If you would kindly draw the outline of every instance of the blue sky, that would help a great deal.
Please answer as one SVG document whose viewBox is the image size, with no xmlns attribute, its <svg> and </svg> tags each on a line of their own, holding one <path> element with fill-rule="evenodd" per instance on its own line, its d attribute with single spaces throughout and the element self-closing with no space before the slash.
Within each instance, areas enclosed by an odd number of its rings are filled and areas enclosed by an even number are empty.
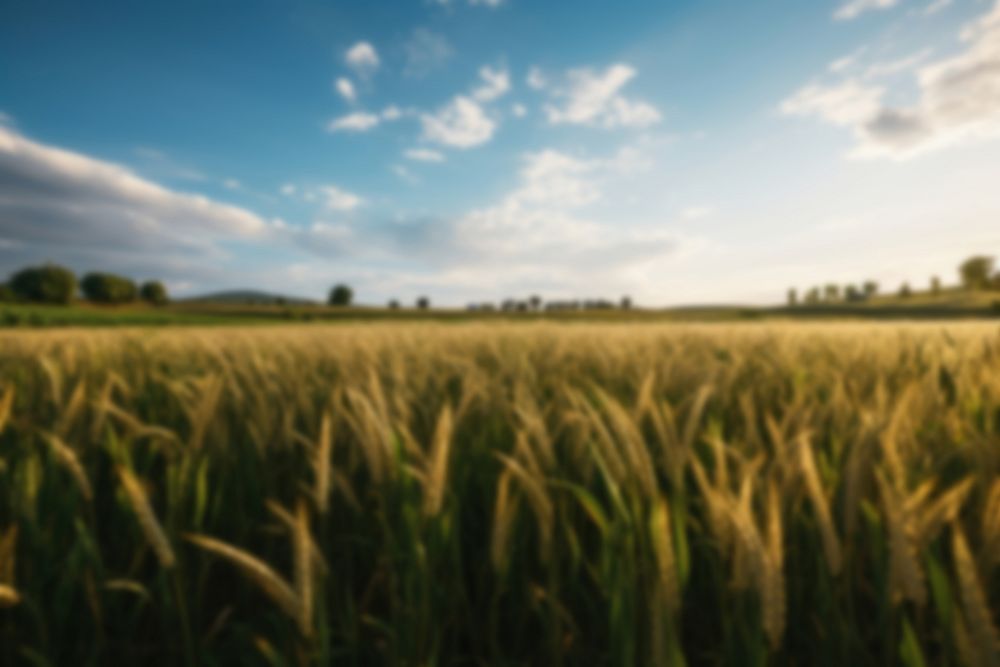
<svg viewBox="0 0 1000 667">
<path fill-rule="evenodd" d="M 877 280 L 892 290 L 905 280 L 919 286 L 936 274 L 950 282 L 965 255 L 1000 250 L 1000 0 L 644 1 L 413 0 L 408 2 L 194 2 L 12 3 L 0 25 L 0 275 L 39 260 L 163 279 L 177 295 L 246 287 L 320 298 L 333 282 L 350 282 L 363 303 L 428 294 L 436 303 L 453 305 L 538 293 L 547 298 L 633 296 L 641 305 L 782 300 L 786 287 Z"/>
</svg>

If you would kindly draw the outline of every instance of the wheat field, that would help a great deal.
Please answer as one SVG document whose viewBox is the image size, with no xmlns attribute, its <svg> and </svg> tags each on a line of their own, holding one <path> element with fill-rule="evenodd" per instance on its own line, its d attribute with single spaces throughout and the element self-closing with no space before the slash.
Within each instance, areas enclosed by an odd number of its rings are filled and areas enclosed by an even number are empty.
<svg viewBox="0 0 1000 667">
<path fill-rule="evenodd" d="M 523 324 L 362 324 L 174 330 L 0 332 L 0 665 L 971 665 L 998 665 L 997 611 L 1000 607 L 1000 330 L 989 324 L 790 324 L 766 323 L 709 325 Z"/>
</svg>

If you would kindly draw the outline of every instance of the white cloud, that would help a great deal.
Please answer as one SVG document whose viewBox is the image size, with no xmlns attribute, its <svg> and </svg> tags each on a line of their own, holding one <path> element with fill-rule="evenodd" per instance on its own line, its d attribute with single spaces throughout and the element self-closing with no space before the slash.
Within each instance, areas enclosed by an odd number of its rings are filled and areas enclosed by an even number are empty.
<svg viewBox="0 0 1000 667">
<path fill-rule="evenodd" d="M 527 109 L 524 105 L 519 103 L 515 103 L 511 108 L 511 112 L 514 116 L 518 118 L 524 118 L 527 114 Z"/>
<path fill-rule="evenodd" d="M 223 184 L 227 189 L 234 190 L 238 190 L 242 189 L 242 185 L 240 181 L 236 179 L 230 178 L 224 180 Z"/>
<path fill-rule="evenodd" d="M 659 122 L 661 118 L 659 111 L 647 102 L 629 100 L 620 94 L 620 90 L 636 75 L 635 68 L 625 64 L 614 64 L 601 73 L 587 68 L 571 70 L 567 73 L 567 86 L 552 90 L 553 97 L 561 101 L 562 106 L 548 105 L 544 108 L 551 124 L 576 124 L 609 128 L 622 127 L 645 127 Z"/>
<path fill-rule="evenodd" d="M 437 163 L 444 162 L 445 158 L 443 154 L 434 150 L 423 148 L 415 148 L 405 151 L 404 155 L 409 159 L 416 161 Z"/>
<path fill-rule="evenodd" d="M 484 84 L 473 91 L 472 97 L 479 102 L 489 102 L 499 98 L 511 90 L 511 86 L 509 74 L 506 69 L 501 69 L 495 70 L 488 66 L 483 66 L 479 71 L 480 76 L 483 80 Z"/>
<path fill-rule="evenodd" d="M 404 112 L 398 107 L 394 105 L 390 105 L 383 109 L 381 113 L 381 118 L 386 121 L 394 121 L 400 119 Z"/>
<path fill-rule="evenodd" d="M 424 138 L 446 146 L 465 149 L 481 145 L 489 141 L 495 132 L 496 123 L 488 117 L 480 105 L 474 100 L 459 94 L 450 103 L 433 114 L 425 114 L 421 116 Z"/>
<path fill-rule="evenodd" d="M 543 90 L 547 85 L 547 79 L 541 69 L 536 66 L 532 66 L 529 71 L 526 77 L 526 82 L 529 87 L 535 90 Z"/>
<path fill-rule="evenodd" d="M 924 8 L 920 13 L 925 17 L 934 15 L 944 10 L 953 4 L 953 0 L 934 0 Z"/>
<path fill-rule="evenodd" d="M 847 20 L 851 20 L 869 11 L 882 10 L 887 10 L 896 6 L 900 0 L 852 0 L 840 6 L 834 13 L 834 18 L 842 21 Z"/>
<path fill-rule="evenodd" d="M 903 158 L 963 143 L 1000 138 L 1000 0 L 996 1 L 992 9 L 963 30 L 960 35 L 967 48 L 955 55 L 923 66 L 916 73 L 917 100 L 910 105 L 892 106 L 884 105 L 884 89 L 849 80 L 833 86 L 807 86 L 782 103 L 781 110 L 786 114 L 815 115 L 831 123 L 852 129 L 858 142 L 852 156 L 864 158 L 886 157 Z M 910 69 L 927 56 L 918 53 L 918 58 L 881 67 L 883 71 Z"/>
<path fill-rule="evenodd" d="M 877 112 L 885 89 L 868 85 L 850 79 L 836 85 L 809 84 L 781 103 L 780 110 L 785 115 L 809 116 L 816 115 L 832 124 L 849 127 L 871 118 Z"/>
<path fill-rule="evenodd" d="M 350 132 L 365 132 L 377 126 L 380 121 L 380 116 L 366 112 L 355 112 L 329 121 L 326 129 L 331 132 L 345 131 Z"/>
<path fill-rule="evenodd" d="M 346 101 L 351 102 L 356 101 L 357 96 L 355 88 L 351 81 L 345 77 L 341 77 L 336 80 L 335 85 L 336 90 Z"/>
<path fill-rule="evenodd" d="M 454 51 L 447 39 L 442 35 L 423 28 L 416 28 L 409 39 L 404 43 L 403 48 L 406 59 L 406 63 L 403 71 L 404 75 L 412 77 L 423 77 L 449 60 L 452 56 Z"/>
<path fill-rule="evenodd" d="M 932 55 L 933 51 L 930 49 L 925 49 L 921 51 L 892 61 L 875 63 L 869 66 L 864 73 L 864 77 L 870 79 L 887 77 L 913 70 L 916 66 L 925 61 Z"/>
<path fill-rule="evenodd" d="M 208 265 L 225 256 L 222 243 L 237 240 L 249 241 L 264 238 L 271 230 L 270 224 L 252 211 L 193 194 L 174 191 L 140 177 L 124 166 L 31 140 L 10 128 L 0 126 L 0 236 L 17 245 L 17 255 L 0 258 L 4 269 L 14 269 L 8 262 L 19 264 L 51 258 L 78 268 L 112 266 L 128 275 L 174 277 L 177 273 L 214 270 Z"/>
<path fill-rule="evenodd" d="M 297 190 L 296 186 L 293 184 L 283 184 L 280 189 L 281 194 L 288 196 L 293 196 L 296 194 Z"/>
<path fill-rule="evenodd" d="M 355 194 L 342 189 L 334 185 L 327 185 L 318 188 L 320 194 L 323 198 L 325 208 L 331 211 L 352 211 L 360 206 L 365 202 L 362 198 Z"/>
<path fill-rule="evenodd" d="M 580 158 L 552 149 L 526 155 L 517 187 L 493 205 L 471 211 L 456 222 L 451 237 L 455 245 L 454 253 L 460 260 L 455 267 L 467 273 L 467 281 L 476 283 L 502 269 L 504 283 L 529 284 L 534 290 L 546 287 L 563 294 L 585 296 L 588 290 L 631 290 L 650 279 L 649 272 L 663 268 L 661 262 L 678 251 L 679 236 L 658 226 L 654 228 L 620 225 L 601 221 L 586 213 L 604 198 L 603 186 L 608 175 L 616 172 L 617 156 L 607 160 Z"/>
<path fill-rule="evenodd" d="M 395 175 L 408 184 L 413 185 L 419 183 L 419 179 L 408 169 L 405 166 L 396 164 L 397 165 L 392 165 L 391 169 Z"/>
<path fill-rule="evenodd" d="M 345 62 L 362 76 L 367 76 L 374 72 L 378 68 L 380 61 L 378 54 L 373 45 L 366 41 L 359 41 L 347 50 L 345 54 Z"/>
</svg>

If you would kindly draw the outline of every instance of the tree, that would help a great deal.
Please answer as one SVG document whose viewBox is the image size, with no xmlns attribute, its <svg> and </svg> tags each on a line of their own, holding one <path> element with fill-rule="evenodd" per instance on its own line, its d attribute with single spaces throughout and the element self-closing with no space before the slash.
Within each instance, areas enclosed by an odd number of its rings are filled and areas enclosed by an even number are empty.
<svg viewBox="0 0 1000 667">
<path fill-rule="evenodd" d="M 398 300 L 394 299 L 391 299 L 388 303 L 388 308 L 392 310 L 396 310 L 400 308 L 400 304 Z"/>
<path fill-rule="evenodd" d="M 626 295 L 621 298 L 620 305 L 621 310 L 630 310 L 633 304 L 631 297 Z"/>
<path fill-rule="evenodd" d="M 839 300 L 840 296 L 840 287 L 835 284 L 828 284 L 824 290 L 824 297 L 827 302 L 831 302 Z"/>
<path fill-rule="evenodd" d="M 85 275 L 81 282 L 81 288 L 87 299 L 95 303 L 114 304 L 127 303 L 135 300 L 138 294 L 138 290 L 134 281 L 128 278 L 108 273 L 93 272 Z"/>
<path fill-rule="evenodd" d="M 855 302 L 862 301 L 865 297 L 863 292 L 856 284 L 851 284 L 845 287 L 845 297 L 848 302 Z"/>
<path fill-rule="evenodd" d="M 146 281 L 140 288 L 140 296 L 142 300 L 153 305 L 158 306 L 165 305 L 169 300 L 166 288 L 161 281 Z"/>
<path fill-rule="evenodd" d="M 789 288 L 787 294 L 787 303 L 788 307 L 796 307 L 798 304 L 798 291 L 794 288 Z"/>
<path fill-rule="evenodd" d="M 902 299 L 909 299 L 912 295 L 912 290 L 908 282 L 904 282 L 901 286 L 899 292 L 899 297 Z"/>
<path fill-rule="evenodd" d="M 13 302 L 15 298 L 13 290 L 8 285 L 4 284 L 0 284 L 0 303 L 9 302 Z"/>
<path fill-rule="evenodd" d="M 342 284 L 337 284 L 330 291 L 328 301 L 328 305 L 341 307 L 348 306 L 351 304 L 353 297 L 353 291 L 349 286 Z"/>
<path fill-rule="evenodd" d="M 867 299 L 870 299 L 877 295 L 879 288 L 879 286 L 877 282 L 869 280 L 869 281 L 864 282 L 863 287 L 864 294 Z"/>
<path fill-rule="evenodd" d="M 994 258 L 987 256 L 973 256 L 962 263 L 959 269 L 963 286 L 968 290 L 985 289 L 989 287 L 993 272 L 994 262 Z"/>
<path fill-rule="evenodd" d="M 820 303 L 820 289 L 817 287 L 812 287 L 807 293 L 805 297 L 805 301 L 807 304 L 814 305 Z"/>
<path fill-rule="evenodd" d="M 430 300 L 427 296 L 422 296 L 417 299 L 416 304 L 418 309 L 425 310 L 430 308 Z"/>
<path fill-rule="evenodd" d="M 529 302 L 531 310 L 536 311 L 540 311 L 542 303 L 542 298 L 537 295 L 533 295 L 529 297 Z"/>
<path fill-rule="evenodd" d="M 23 269 L 12 276 L 8 285 L 17 299 L 30 302 L 58 304 L 70 304 L 77 294 L 77 283 L 75 275 L 66 268 L 51 264 L 42 266 Z"/>
<path fill-rule="evenodd" d="M 930 290 L 932 295 L 937 296 L 941 294 L 942 288 L 941 281 L 938 276 L 932 276 L 930 284 Z"/>
</svg>

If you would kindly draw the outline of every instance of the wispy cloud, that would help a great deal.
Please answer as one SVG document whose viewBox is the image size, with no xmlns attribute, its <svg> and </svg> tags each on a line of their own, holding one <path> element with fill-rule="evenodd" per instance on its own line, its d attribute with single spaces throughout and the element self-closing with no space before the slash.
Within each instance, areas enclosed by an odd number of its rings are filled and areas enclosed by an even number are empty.
<svg viewBox="0 0 1000 667">
<path fill-rule="evenodd" d="M 372 113 L 358 111 L 331 120 L 327 125 L 327 130 L 331 132 L 365 132 L 377 126 L 381 120 L 380 116 Z"/>
<path fill-rule="evenodd" d="M 380 63 L 380 59 L 374 46 L 370 43 L 366 41 L 359 41 L 349 48 L 346 52 L 344 57 L 347 65 L 353 69 L 361 76 L 368 76 L 378 69 Z"/>
<path fill-rule="evenodd" d="M 458 95 L 448 104 L 433 113 L 426 113 L 421 116 L 424 138 L 429 141 L 454 148 L 467 149 L 485 144 L 492 138 L 497 126 L 476 101 L 463 95 Z"/>
<path fill-rule="evenodd" d="M 405 157 L 411 160 L 423 162 L 440 163 L 445 161 L 445 156 L 441 153 L 432 149 L 422 148 L 413 148 L 404 152 Z"/>
<path fill-rule="evenodd" d="M 881 10 L 887 10 L 892 8 L 899 4 L 900 0 L 850 0 L 838 8 L 834 13 L 834 18 L 841 21 L 852 20 L 865 13 L 870 11 Z"/>
<path fill-rule="evenodd" d="M 489 102 L 503 96 L 511 90 L 511 85 L 509 73 L 505 68 L 494 69 L 489 66 L 483 66 L 479 71 L 480 77 L 483 81 L 483 85 L 475 89 L 472 94 L 472 97 L 479 102 Z"/>
<path fill-rule="evenodd" d="M 353 83 L 345 77 L 339 77 L 335 83 L 335 89 L 342 98 L 349 102 L 353 103 L 357 98 L 357 94 Z"/>
<path fill-rule="evenodd" d="M 885 103 L 885 88 L 850 79 L 834 85 L 810 85 L 798 91 L 780 105 L 781 112 L 791 115 L 815 115 L 830 123 L 851 129 L 858 141 L 852 155 L 863 158 L 885 157 L 902 158 L 963 143 L 1000 138 L 1000 0 L 996 1 L 992 9 L 962 30 L 960 37 L 966 48 L 955 55 L 923 65 L 916 72 L 917 100 L 911 105 L 890 106 Z M 930 53 L 920 53 L 913 57 L 881 66 L 881 74 L 908 71 L 927 58 Z"/>
<path fill-rule="evenodd" d="M 548 104 L 545 109 L 549 122 L 553 124 L 570 124 L 596 126 L 607 128 L 626 127 L 646 127 L 661 121 L 661 113 L 649 103 L 629 99 L 621 94 L 621 89 L 637 75 L 636 70 L 630 65 L 619 63 L 609 67 L 602 72 L 586 68 L 569 70 L 565 85 L 551 89 L 552 98 L 559 104 Z"/>
<path fill-rule="evenodd" d="M 420 78 L 429 74 L 434 70 L 444 65 L 454 54 L 454 50 L 445 36 L 422 27 L 414 28 L 411 35 L 403 45 L 403 50 L 405 57 L 405 65 L 403 71 L 404 76 Z"/>
</svg>

